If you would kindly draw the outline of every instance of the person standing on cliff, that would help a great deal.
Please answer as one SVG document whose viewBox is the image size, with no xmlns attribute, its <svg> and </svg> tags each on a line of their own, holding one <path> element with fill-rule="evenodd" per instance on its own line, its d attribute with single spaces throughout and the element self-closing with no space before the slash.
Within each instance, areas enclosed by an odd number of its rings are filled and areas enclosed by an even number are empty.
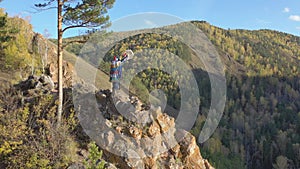
<svg viewBox="0 0 300 169">
<path fill-rule="evenodd" d="M 134 54 L 131 50 L 127 50 L 119 57 L 114 56 L 113 60 L 111 62 L 110 73 L 110 77 L 109 81 L 112 82 L 112 93 L 114 94 L 120 90 L 120 80 L 122 76 L 122 64 L 126 61 L 132 58 Z"/>
</svg>

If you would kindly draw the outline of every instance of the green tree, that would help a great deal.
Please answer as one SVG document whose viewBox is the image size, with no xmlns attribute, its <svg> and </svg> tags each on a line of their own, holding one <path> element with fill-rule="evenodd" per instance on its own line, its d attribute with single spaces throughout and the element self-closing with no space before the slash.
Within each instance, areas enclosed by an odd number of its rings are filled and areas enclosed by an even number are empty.
<svg viewBox="0 0 300 169">
<path fill-rule="evenodd" d="M 6 40 L 6 36 L 7 32 L 5 28 L 7 21 L 7 13 L 4 13 L 4 9 L 0 8 L 0 29 L 1 27 L 0 32 L 0 41 L 2 42 Z"/>
<path fill-rule="evenodd" d="M 104 169 L 106 161 L 102 160 L 102 156 L 103 152 L 100 150 L 98 148 L 95 142 L 92 142 L 88 144 L 88 149 L 89 153 L 88 158 L 85 162 L 84 160 L 85 167 L 88 169 Z"/>
<path fill-rule="evenodd" d="M 8 17 L 6 13 L 0 8 L 0 54 L 1 66 L 1 70 L 5 69 L 11 71 L 16 70 L 20 70 L 24 71 L 27 66 L 32 62 L 33 62 L 33 58 L 31 56 L 29 47 L 31 43 L 32 35 L 32 27 L 28 22 L 21 18 L 17 17 Z"/>
<path fill-rule="evenodd" d="M 58 105 L 57 126 L 59 127 L 61 123 L 62 112 L 63 100 L 63 71 L 62 67 L 63 59 L 63 47 L 64 49 L 63 41 L 63 33 L 70 29 L 75 28 L 98 28 L 102 29 L 106 28 L 110 25 L 109 18 L 107 14 L 107 10 L 111 8 L 116 0 L 81 0 L 77 1 L 69 0 L 44 0 L 44 2 L 35 4 L 35 8 L 36 7 L 41 10 L 46 10 L 52 8 L 57 8 L 57 33 L 58 31 L 57 39 L 58 71 L 58 94 L 59 92 L 58 101 Z M 86 39 L 81 40 L 86 42 Z"/>
</svg>

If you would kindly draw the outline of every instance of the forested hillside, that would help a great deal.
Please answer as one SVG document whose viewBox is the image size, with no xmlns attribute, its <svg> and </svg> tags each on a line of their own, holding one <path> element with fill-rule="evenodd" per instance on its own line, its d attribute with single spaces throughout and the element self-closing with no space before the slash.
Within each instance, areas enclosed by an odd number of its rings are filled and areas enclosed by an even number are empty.
<svg viewBox="0 0 300 169">
<path fill-rule="evenodd" d="M 226 162 L 222 163 L 222 156 L 229 157 L 233 157 L 237 155 L 246 164 L 247 168 L 299 168 L 300 155 L 299 149 L 300 137 L 298 133 L 300 132 L 300 76 L 299 72 L 300 58 L 300 38 L 295 36 L 280 32 L 265 30 L 252 31 L 242 30 L 226 30 L 218 28 L 202 22 L 194 22 L 198 27 L 204 31 L 218 49 L 225 59 L 232 60 L 238 63 L 230 65 L 231 69 L 235 69 L 234 65 L 240 65 L 244 73 L 238 75 L 234 75 L 231 70 L 227 71 L 227 102 L 223 118 L 219 127 L 213 137 L 206 143 L 202 146 L 208 147 L 207 155 L 214 159 L 216 166 L 226 165 Z"/>
<path fill-rule="evenodd" d="M 210 161 L 215 168 L 254 168 L 263 169 L 300 168 L 300 67 L 300 37 L 280 32 L 269 30 L 227 30 L 213 26 L 204 21 L 192 21 L 194 25 L 203 31 L 215 46 L 226 68 L 227 98 L 225 109 L 219 126 L 212 137 L 206 142 L 200 145 L 202 155 Z M 71 105 L 65 115 L 63 128 L 59 131 L 53 127 L 56 106 L 51 95 L 41 93 L 29 104 L 23 96 L 8 85 L 4 85 L 4 81 L 23 79 L 31 74 L 38 75 L 44 72 L 44 62 L 45 44 L 36 45 L 34 40 L 36 35 L 27 21 L 17 17 L 9 18 L 4 12 L 0 10 L 0 80 L 1 84 L 0 101 L 0 114 L 1 118 L 0 127 L 0 167 L 5 166 L 31 168 L 51 167 L 65 167 L 79 158 L 76 152 L 80 147 L 86 149 L 87 143 L 82 141 L 78 146 L 78 140 L 90 141 L 80 131 Z M 167 60 L 172 53 L 177 55 L 194 68 L 193 72 L 198 81 L 201 103 L 197 120 L 192 130 L 193 134 L 198 137 L 207 115 L 210 104 L 210 81 L 207 73 L 196 59 L 192 50 L 179 41 L 168 36 L 154 33 L 150 34 L 142 33 L 122 40 L 109 51 L 104 58 L 104 63 L 97 65 L 97 58 L 89 58 L 87 54 L 84 59 L 92 63 L 104 72 L 109 73 L 109 62 L 115 55 L 119 55 L 126 49 L 130 48 L 136 53 L 143 49 L 152 48 L 166 49 L 170 52 L 156 53 L 157 57 Z M 149 68 L 138 74 L 131 83 L 131 91 L 135 93 L 145 102 L 148 98 L 149 91 L 156 89 L 161 89 L 167 94 L 168 104 L 179 110 L 181 98 L 178 85 L 172 76 L 180 76 L 180 72 L 174 71 L 172 75 L 156 69 Z M 67 50 L 79 55 L 83 44 L 74 44 L 67 47 Z M 154 53 L 148 53 L 143 53 L 150 56 Z M 58 145 L 62 145 L 61 149 L 57 149 Z M 158 69 L 164 65 L 157 65 Z M 175 117 L 177 114 L 169 114 Z M 19 126 L 18 130 L 14 126 Z"/>
<path fill-rule="evenodd" d="M 32 29 L 32 25 L 25 19 L 16 16 L 14 17 L 9 17 L 5 14 L 3 9 L 0 9 L 0 70 L 1 74 L 0 78 L 3 77 L 2 80 L 8 81 L 13 79 L 18 80 L 24 78 L 30 74 L 38 74 L 42 73 L 43 69 L 43 60 L 45 63 L 45 59 L 43 55 L 45 52 L 45 43 L 38 46 L 36 37 L 37 38 L 38 34 L 34 33 Z"/>
<path fill-rule="evenodd" d="M 226 66 L 227 100 L 223 117 L 219 126 L 212 137 L 208 141 L 201 145 L 204 156 L 210 160 L 216 168 L 259 168 L 263 169 L 276 168 L 300 168 L 300 162 L 300 76 L 299 68 L 300 62 L 300 37 L 295 36 L 281 32 L 269 30 L 227 30 L 213 26 L 204 21 L 193 21 L 192 23 L 204 32 L 215 46 L 220 55 L 223 62 Z M 159 34 L 141 34 L 122 40 L 109 51 L 104 59 L 107 63 L 101 63 L 99 68 L 108 73 L 109 69 L 109 62 L 114 55 L 119 55 L 126 49 L 131 47 L 136 53 L 142 49 L 153 48 L 165 49 L 177 55 L 190 64 L 195 62 L 193 52 L 182 43 L 167 36 Z M 171 75 L 155 69 L 147 69 L 137 75 L 132 83 L 133 89 L 142 97 L 148 98 L 146 88 L 150 91 L 156 88 L 161 89 L 167 94 L 168 104 L 176 108 L 180 108 L 180 94 L 178 94 L 178 87 Z M 208 76 L 204 69 L 193 70 L 200 87 L 201 104 L 198 118 L 192 132 L 195 136 L 199 134 L 210 105 L 210 84 Z M 69 47 L 69 51 L 79 54 L 81 47 L 79 43 Z M 168 59 L 168 52 L 157 56 L 162 59 Z M 86 61 L 94 58 L 85 57 Z M 95 59 L 92 63 L 97 63 Z"/>
<path fill-rule="evenodd" d="M 254 31 L 242 30 L 226 30 L 207 24 L 209 23 L 196 21 L 192 22 L 203 31 L 209 38 L 212 42 L 219 50 L 220 54 L 225 55 L 230 60 L 232 59 L 242 66 L 246 72 L 246 76 L 270 76 L 274 75 L 283 76 L 295 76 L 299 75 L 299 69 L 300 51 L 299 47 L 300 43 L 300 37 L 295 36 L 281 32 L 274 31 L 270 30 L 258 30 Z"/>
</svg>

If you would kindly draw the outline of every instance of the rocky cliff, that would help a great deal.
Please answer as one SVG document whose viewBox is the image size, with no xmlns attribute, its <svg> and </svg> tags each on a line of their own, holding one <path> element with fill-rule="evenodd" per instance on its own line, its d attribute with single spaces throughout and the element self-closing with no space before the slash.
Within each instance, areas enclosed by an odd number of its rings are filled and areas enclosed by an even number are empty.
<svg viewBox="0 0 300 169">
<path fill-rule="evenodd" d="M 41 58 L 45 63 L 44 62 L 45 74 L 49 76 L 50 76 L 54 84 L 58 84 L 58 71 L 57 52 L 56 47 L 53 43 L 46 39 L 41 35 L 37 33 L 36 33 L 32 41 L 33 46 L 37 46 L 37 48 L 44 48 L 44 50 L 41 50 L 40 54 L 42 58 Z M 65 60 L 63 62 L 63 67 L 62 65 L 63 71 L 63 87 L 66 88 L 71 87 L 73 79 L 72 78 L 76 76 L 76 72 L 74 70 L 74 63 L 71 63 Z M 64 60 L 66 57 L 66 53 L 64 53 Z M 74 58 L 77 56 L 73 56 Z M 67 54 L 70 55 L 68 52 Z"/>
<path fill-rule="evenodd" d="M 160 107 L 148 107 L 144 105 L 135 97 L 130 97 L 130 99 L 120 100 L 114 98 L 109 90 L 101 90 L 95 94 L 98 110 L 93 110 L 92 106 L 81 107 L 81 114 L 79 117 L 82 125 L 88 135 L 97 142 L 97 143 L 104 151 L 105 156 L 108 161 L 114 164 L 119 168 L 126 169 L 159 169 L 163 168 L 172 169 L 210 169 L 214 168 L 206 160 L 202 158 L 199 147 L 197 145 L 195 137 L 192 134 L 177 127 L 175 123 L 175 119 L 166 114 L 161 111 Z M 81 101 L 82 105 L 90 105 L 88 97 L 94 94 L 87 94 Z"/>
<path fill-rule="evenodd" d="M 104 159 L 109 162 L 108 168 L 115 169 L 115 168 L 130 169 L 159 169 L 163 168 L 170 169 L 214 169 L 207 160 L 202 158 L 199 147 L 197 145 L 195 137 L 188 132 L 177 127 L 174 118 L 161 111 L 160 107 L 152 107 L 146 106 L 133 96 L 127 99 L 124 97 L 118 100 L 114 99 L 110 90 L 101 90 L 95 93 L 91 92 L 85 93 L 81 103 L 82 107 L 78 115 L 82 126 L 87 134 L 101 147 L 104 153 Z M 43 75 L 39 77 L 33 76 L 15 86 L 21 91 L 24 97 L 24 102 L 29 102 L 37 96 L 41 94 L 50 93 L 53 88 L 53 82 L 49 76 Z M 97 105 L 95 110 L 90 105 L 90 101 L 89 96 L 94 97 Z M 76 168 L 84 168 L 80 164 Z M 70 92 L 66 97 L 72 97 Z M 86 155 L 82 157 L 88 158 Z"/>
</svg>

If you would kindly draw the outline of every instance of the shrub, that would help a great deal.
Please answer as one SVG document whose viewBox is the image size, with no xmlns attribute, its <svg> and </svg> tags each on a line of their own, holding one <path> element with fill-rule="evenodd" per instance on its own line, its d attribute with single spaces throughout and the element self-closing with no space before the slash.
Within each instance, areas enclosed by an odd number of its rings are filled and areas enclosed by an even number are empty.
<svg viewBox="0 0 300 169">
<path fill-rule="evenodd" d="M 105 163 L 107 163 L 103 160 L 102 159 L 102 151 L 98 149 L 97 144 L 96 146 L 95 142 L 90 142 L 92 143 L 89 143 L 88 147 L 89 155 L 87 160 L 83 162 L 85 163 L 84 164 L 86 168 L 87 169 L 104 169 L 105 167 Z"/>
</svg>

